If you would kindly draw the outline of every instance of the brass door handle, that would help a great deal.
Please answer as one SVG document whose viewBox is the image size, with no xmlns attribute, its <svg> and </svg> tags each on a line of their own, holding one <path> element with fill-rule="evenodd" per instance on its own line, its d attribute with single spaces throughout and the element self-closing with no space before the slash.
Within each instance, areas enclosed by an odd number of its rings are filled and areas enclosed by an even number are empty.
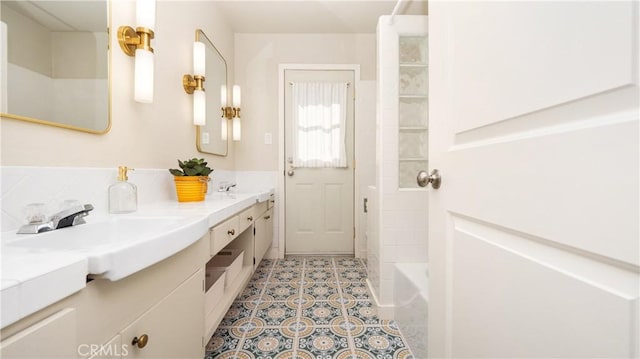
<svg viewBox="0 0 640 359">
<path fill-rule="evenodd" d="M 144 334 L 139 337 L 134 337 L 132 341 L 132 345 L 136 346 L 141 349 L 145 347 L 147 345 L 148 341 L 148 335 L 146 334 Z"/>
<path fill-rule="evenodd" d="M 228 229 L 228 234 L 230 235 L 234 235 L 235 233 L 235 229 L 230 229 L 229 231 Z"/>
<path fill-rule="evenodd" d="M 266 220 L 270 219 L 272 217 L 269 215 L 267 215 L 263 218 Z"/>
<path fill-rule="evenodd" d="M 249 221 L 253 221 L 253 217 L 252 216 L 248 216 L 250 217 L 247 217 L 248 222 Z"/>
</svg>

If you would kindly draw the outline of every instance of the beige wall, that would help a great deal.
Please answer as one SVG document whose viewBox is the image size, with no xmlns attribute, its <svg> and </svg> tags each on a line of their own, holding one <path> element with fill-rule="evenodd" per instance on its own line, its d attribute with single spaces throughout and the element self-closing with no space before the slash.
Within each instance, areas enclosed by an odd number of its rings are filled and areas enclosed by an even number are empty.
<svg viewBox="0 0 640 359">
<path fill-rule="evenodd" d="M 242 141 L 236 144 L 236 169 L 241 170 L 278 170 L 278 64 L 361 64 L 361 80 L 374 80 L 376 75 L 376 44 L 375 34 L 235 34 L 235 55 L 236 83 L 242 86 L 242 137 Z M 264 135 L 267 131 L 273 135 L 273 145 L 264 145 Z"/>
<path fill-rule="evenodd" d="M 223 18 L 219 16 L 214 3 L 199 1 L 158 1 L 157 6 L 156 38 L 152 41 L 155 52 L 155 96 L 153 104 L 140 104 L 133 101 L 133 71 L 134 59 L 125 55 L 120 49 L 113 35 L 111 40 L 112 90 L 112 129 L 105 135 L 94 135 L 8 119 L 1 119 L 1 155 L 2 165 L 39 166 L 112 167 L 122 164 L 143 168 L 168 168 L 177 166 L 176 159 L 197 156 L 206 157 L 214 168 L 232 170 L 235 165 L 234 151 L 232 143 L 227 157 L 199 154 L 195 147 L 195 127 L 191 125 L 191 97 L 185 93 L 182 87 L 182 75 L 192 71 L 192 43 L 195 38 L 195 28 L 202 28 L 227 60 L 230 73 L 229 79 L 233 82 L 234 50 L 234 40 L 232 31 Z M 135 25 L 135 1 L 113 1 L 112 6 L 112 34 L 122 25 Z"/>
</svg>

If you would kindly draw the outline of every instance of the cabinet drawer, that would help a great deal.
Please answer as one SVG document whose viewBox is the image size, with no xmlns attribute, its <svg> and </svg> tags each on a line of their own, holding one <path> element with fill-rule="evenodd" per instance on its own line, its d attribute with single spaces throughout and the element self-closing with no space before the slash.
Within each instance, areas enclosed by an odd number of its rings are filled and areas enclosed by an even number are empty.
<svg viewBox="0 0 640 359">
<path fill-rule="evenodd" d="M 250 226 L 254 221 L 256 217 L 255 213 L 254 212 L 254 206 L 251 207 L 245 210 L 238 215 L 239 227 L 239 232 L 242 232 Z"/>
<path fill-rule="evenodd" d="M 74 358 L 77 356 L 76 350 L 78 347 L 76 333 L 76 309 L 68 308 L 62 310 L 16 334 L 2 341 L 0 345 L 0 357 L 5 358 Z"/>
<path fill-rule="evenodd" d="M 233 216 L 224 222 L 216 226 L 211 230 L 210 247 L 210 255 L 213 256 L 238 236 L 240 232 L 239 227 L 239 220 L 238 216 Z"/>
</svg>

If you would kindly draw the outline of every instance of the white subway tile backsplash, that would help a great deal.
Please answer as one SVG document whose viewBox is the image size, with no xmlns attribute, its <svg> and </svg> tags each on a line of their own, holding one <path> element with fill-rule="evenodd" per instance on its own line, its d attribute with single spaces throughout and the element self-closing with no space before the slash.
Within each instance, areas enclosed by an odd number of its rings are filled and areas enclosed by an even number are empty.
<svg viewBox="0 0 640 359">
<path fill-rule="evenodd" d="M 25 222 L 23 210 L 28 203 L 47 203 L 50 213 L 58 212 L 60 203 L 66 200 L 76 200 L 82 203 L 91 203 L 95 208 L 91 215 L 92 219 L 108 214 L 108 187 L 117 181 L 118 168 L 40 167 L 21 167 L 7 166 L 1 168 L 1 195 L 0 199 L 2 220 L 2 231 L 14 231 Z M 172 176 L 167 169 L 137 169 L 128 173 L 129 181 L 137 186 L 139 207 L 153 205 L 155 201 L 177 200 Z M 222 181 L 237 183 L 240 190 L 247 192 L 260 189 L 277 187 L 275 171 L 243 172 L 217 170 L 213 173 L 208 192 L 214 192 Z M 277 239 L 277 219 L 274 223 L 274 234 Z"/>
</svg>

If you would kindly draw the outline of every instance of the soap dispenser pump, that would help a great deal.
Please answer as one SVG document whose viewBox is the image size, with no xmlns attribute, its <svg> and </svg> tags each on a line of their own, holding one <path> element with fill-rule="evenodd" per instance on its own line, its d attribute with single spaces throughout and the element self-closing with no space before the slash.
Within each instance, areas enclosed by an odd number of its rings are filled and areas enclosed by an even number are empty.
<svg viewBox="0 0 640 359">
<path fill-rule="evenodd" d="M 133 183 L 127 182 L 128 178 L 127 173 L 128 170 L 135 170 L 124 166 L 118 166 L 119 173 L 118 176 L 118 181 L 109 187 L 109 213 L 126 213 L 135 212 L 137 209 L 137 188 Z"/>
</svg>

